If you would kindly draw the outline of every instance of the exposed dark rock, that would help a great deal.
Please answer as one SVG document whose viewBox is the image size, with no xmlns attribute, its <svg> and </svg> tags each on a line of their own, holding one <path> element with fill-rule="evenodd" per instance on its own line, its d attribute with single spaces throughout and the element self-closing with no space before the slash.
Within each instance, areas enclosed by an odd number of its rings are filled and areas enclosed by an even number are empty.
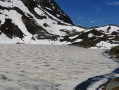
<svg viewBox="0 0 119 90">
<path fill-rule="evenodd" d="M 33 35 L 37 34 L 37 38 L 40 39 L 48 39 L 55 40 L 59 37 L 56 35 L 54 35 L 49 33 L 43 28 L 39 25 L 38 25 L 31 15 L 27 14 L 27 17 L 19 8 L 15 7 L 11 8 L 6 8 L 1 6 L 2 9 L 11 10 L 15 10 L 20 14 L 22 15 L 22 20 L 28 31 L 30 33 Z M 18 27 L 17 25 L 13 24 L 11 19 L 6 19 L 5 23 L 0 27 L 1 33 L 3 32 L 7 36 L 12 39 L 14 35 L 15 36 L 21 38 L 23 38 L 24 35 Z M 31 39 L 34 40 L 36 39 Z M 24 1 L 26 0 L 22 0 Z M 46 25 L 45 23 L 44 25 Z"/>
<path fill-rule="evenodd" d="M 34 10 L 35 7 L 38 7 L 39 4 L 43 9 L 47 11 L 54 16 L 60 20 L 61 20 L 67 23 L 73 24 L 71 20 L 60 8 L 56 3 L 54 0 L 34 0 L 36 1 L 30 0 L 22 0 L 22 1 L 25 5 L 26 6 L 28 7 L 29 11 L 31 11 L 37 18 L 41 19 L 45 19 L 47 17 L 45 16 L 41 16 L 37 14 Z M 52 10 L 49 10 L 50 9 Z"/>
<path fill-rule="evenodd" d="M 20 0 L 24 3 L 25 7 L 26 5 L 27 7 L 31 13 L 35 15 L 38 19 L 46 19 L 46 16 L 42 16 L 38 14 L 34 11 L 34 8 L 37 7 L 37 3 L 35 1 L 31 0 Z"/>
<path fill-rule="evenodd" d="M 43 9 L 44 9 L 50 13 L 54 16 L 58 18 L 58 19 L 63 21 L 67 23 L 73 24 L 72 20 L 69 18 L 70 17 L 66 15 L 63 11 L 62 9 L 61 11 L 61 9 L 56 3 L 54 0 L 36 0 L 37 5 L 39 3 Z M 49 9 L 48 10 L 48 8 L 49 8 Z M 50 9 L 51 9 L 51 10 L 50 11 Z"/>
<path fill-rule="evenodd" d="M 0 26 L 2 27 L 0 27 L 1 32 L 2 32 L 7 36 L 12 39 L 13 37 L 17 37 L 22 38 L 24 37 L 24 35 L 17 25 L 15 25 L 14 22 L 13 24 L 11 19 L 6 19 L 4 24 Z"/>
<path fill-rule="evenodd" d="M 115 31 L 114 31 L 109 35 L 104 32 L 101 30 L 99 30 L 99 31 L 94 28 L 94 29 L 88 31 L 76 32 L 75 31 L 71 33 L 72 32 L 67 33 L 67 35 L 63 37 L 64 38 L 60 40 L 61 42 L 65 41 L 70 42 L 73 44 L 71 45 L 81 46 L 87 48 L 94 47 L 95 46 L 102 41 L 108 42 L 112 44 L 119 44 L 118 40 L 119 42 L 119 32 Z M 75 36 L 77 35 L 77 37 L 71 39 L 70 37 Z M 79 39 L 80 39 L 82 40 L 78 42 L 74 42 Z M 90 34 L 93 36 L 89 37 L 89 35 Z M 111 28 L 110 29 L 108 28 L 106 29 L 110 30 Z M 65 30 L 61 30 L 64 31 L 65 33 Z"/>
<path fill-rule="evenodd" d="M 50 26 L 46 23 L 44 23 L 43 26 L 48 27 Z"/>
</svg>

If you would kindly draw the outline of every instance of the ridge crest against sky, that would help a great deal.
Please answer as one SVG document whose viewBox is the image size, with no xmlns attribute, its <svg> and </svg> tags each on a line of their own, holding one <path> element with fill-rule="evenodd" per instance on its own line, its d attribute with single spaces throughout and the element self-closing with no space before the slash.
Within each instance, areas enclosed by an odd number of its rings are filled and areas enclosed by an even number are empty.
<svg viewBox="0 0 119 90">
<path fill-rule="evenodd" d="M 119 26 L 119 0 L 55 0 L 56 2 L 63 10 L 72 20 L 75 25 L 79 25 L 87 27 L 98 26 L 103 26 L 109 24 L 115 24 Z"/>
</svg>

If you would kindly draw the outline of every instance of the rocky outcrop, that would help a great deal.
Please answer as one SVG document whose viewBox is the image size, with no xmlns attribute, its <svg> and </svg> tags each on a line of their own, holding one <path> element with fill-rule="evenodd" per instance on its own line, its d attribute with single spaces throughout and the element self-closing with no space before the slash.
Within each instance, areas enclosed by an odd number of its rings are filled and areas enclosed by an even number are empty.
<svg viewBox="0 0 119 90">
<path fill-rule="evenodd" d="M 2 33 L 3 33 L 8 37 L 12 39 L 14 37 L 18 37 L 22 39 L 24 36 L 23 32 L 20 30 L 18 26 L 11 22 L 13 21 L 10 19 L 6 19 L 4 24 L 2 24 L 0 28 L 1 32 Z"/>
<path fill-rule="evenodd" d="M 61 10 L 59 6 L 58 6 L 54 0 L 22 0 L 23 3 L 27 6 L 29 10 L 37 16 L 39 16 L 34 12 L 34 8 L 38 6 L 39 6 L 43 7 L 41 8 L 47 11 L 54 16 L 60 20 L 61 20 L 67 23 L 73 24 L 71 19 L 62 11 L 64 10 Z"/>
<path fill-rule="evenodd" d="M 95 47 L 99 48 L 103 47 L 104 48 L 110 47 L 112 45 L 113 47 L 113 45 L 115 46 L 119 44 L 119 27 L 115 25 L 106 25 L 108 26 L 100 27 L 96 27 L 88 28 L 84 31 L 80 32 L 75 31 L 72 33 L 68 34 L 61 39 L 61 41 L 65 41 L 72 42 L 70 43 L 77 46 L 81 46 L 87 48 Z"/>
</svg>

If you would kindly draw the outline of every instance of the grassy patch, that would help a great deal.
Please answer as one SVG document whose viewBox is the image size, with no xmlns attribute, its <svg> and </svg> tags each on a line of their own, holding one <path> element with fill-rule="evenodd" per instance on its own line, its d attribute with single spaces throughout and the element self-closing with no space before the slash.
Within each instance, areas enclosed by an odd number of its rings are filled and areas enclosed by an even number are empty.
<svg viewBox="0 0 119 90">
<path fill-rule="evenodd" d="M 99 31 L 95 29 L 91 29 L 93 30 L 78 32 L 68 32 L 66 36 L 62 37 L 64 38 L 60 40 L 63 41 L 71 42 L 73 46 L 74 45 L 79 46 L 87 48 L 94 47 L 95 46 L 102 41 L 103 41 L 113 44 L 119 44 L 119 32 L 114 31 L 110 34 L 104 34 L 106 33 L 100 30 L 101 31 Z M 77 41 L 77 40 L 82 40 L 78 42 Z M 73 38 L 72 39 L 73 36 L 77 36 Z M 109 27 L 108 30 L 110 29 Z"/>
<path fill-rule="evenodd" d="M 97 46 L 95 45 L 101 41 L 105 41 L 109 39 L 108 38 L 106 34 L 104 34 L 101 32 L 94 29 L 91 30 L 87 32 L 82 32 L 84 31 L 80 32 L 73 32 L 69 34 L 68 34 L 61 40 L 63 41 L 67 41 L 72 43 L 72 45 L 81 46 L 87 48 L 95 46 Z M 78 36 L 72 39 L 70 39 L 70 37 L 75 36 L 77 35 L 78 35 Z M 82 41 L 78 42 L 74 42 L 79 39 L 82 39 Z M 92 34 L 92 37 L 89 37 L 89 34 Z"/>
<path fill-rule="evenodd" d="M 119 78 L 116 78 L 109 81 L 102 89 L 102 90 L 119 90 L 119 86 L 116 85 L 116 83 L 119 83 Z M 109 89 L 112 88 L 112 89 Z M 115 82 L 117 82 L 115 83 Z"/>
<path fill-rule="evenodd" d="M 119 46 L 116 46 L 112 48 L 108 51 L 109 55 L 111 55 L 115 58 L 119 59 Z"/>
</svg>

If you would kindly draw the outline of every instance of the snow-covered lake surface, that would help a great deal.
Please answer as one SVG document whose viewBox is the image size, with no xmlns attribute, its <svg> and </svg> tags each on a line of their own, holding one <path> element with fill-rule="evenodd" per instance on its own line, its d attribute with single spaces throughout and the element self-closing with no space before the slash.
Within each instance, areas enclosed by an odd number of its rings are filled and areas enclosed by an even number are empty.
<svg viewBox="0 0 119 90">
<path fill-rule="evenodd" d="M 95 84 L 88 86 L 88 90 L 97 90 L 94 88 L 96 88 L 103 83 L 107 81 L 108 75 L 110 73 L 117 68 L 118 68 L 119 64 L 108 58 L 103 56 L 102 53 L 103 50 L 90 49 L 86 49 L 74 46 L 69 46 L 61 45 L 63 46 L 53 45 L 55 46 L 47 45 L 5 45 L 1 44 L 0 47 L 0 90 L 79 90 L 84 90 L 79 87 L 76 88 L 77 85 L 82 86 L 78 84 L 80 84 L 88 79 L 97 76 L 101 76 L 104 75 L 103 79 L 97 81 L 96 83 L 97 77 L 96 77 L 95 81 Z"/>
</svg>

